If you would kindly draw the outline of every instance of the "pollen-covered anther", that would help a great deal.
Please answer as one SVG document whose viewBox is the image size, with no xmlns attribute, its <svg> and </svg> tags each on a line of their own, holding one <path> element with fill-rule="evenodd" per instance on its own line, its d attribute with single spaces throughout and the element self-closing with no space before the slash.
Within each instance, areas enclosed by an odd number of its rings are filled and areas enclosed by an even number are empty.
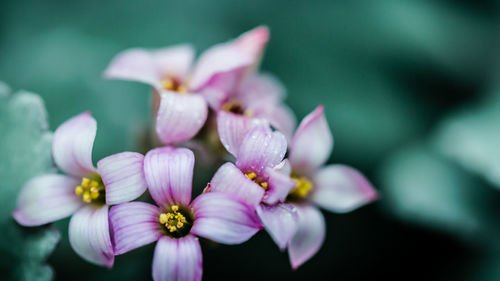
<svg viewBox="0 0 500 281">
<path fill-rule="evenodd" d="M 313 188 L 313 184 L 307 178 L 303 177 L 292 177 L 296 184 L 295 186 L 290 193 L 290 196 L 292 196 L 296 198 L 306 198 L 312 190 Z"/>
<path fill-rule="evenodd" d="M 178 80 L 177 78 L 169 76 L 162 81 L 162 85 L 165 90 L 174 91 L 174 92 L 183 93 L 187 93 L 187 87 Z"/>
<path fill-rule="evenodd" d="M 166 227 L 166 229 L 170 232 L 174 232 L 182 229 L 187 222 L 187 220 L 185 216 L 180 212 L 179 211 L 179 206 L 177 205 L 173 205 L 170 207 L 170 211 L 165 213 L 161 213 L 159 217 L 159 222 Z"/>
<path fill-rule="evenodd" d="M 75 194 L 81 196 L 83 201 L 86 203 L 91 203 L 96 200 L 98 199 L 102 199 L 104 191 L 104 186 L 100 180 L 100 176 L 95 179 L 91 179 L 84 177 L 83 177 L 81 182 L 80 185 L 76 186 L 75 189 Z"/>
<path fill-rule="evenodd" d="M 260 176 L 259 178 L 255 172 L 251 172 L 243 174 L 249 179 L 261 186 L 264 190 L 267 190 L 269 186 L 268 182 L 263 179 Z"/>
</svg>

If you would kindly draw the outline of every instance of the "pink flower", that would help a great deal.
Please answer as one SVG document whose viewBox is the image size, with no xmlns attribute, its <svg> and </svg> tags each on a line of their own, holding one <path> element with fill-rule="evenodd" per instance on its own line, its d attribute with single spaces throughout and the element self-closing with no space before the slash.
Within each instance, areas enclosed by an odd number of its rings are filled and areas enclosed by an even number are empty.
<svg viewBox="0 0 500 281">
<path fill-rule="evenodd" d="M 108 223 L 107 189 L 103 183 L 99 170 L 95 169 L 92 162 L 92 150 L 97 128 L 96 120 L 89 113 L 85 112 L 68 120 L 58 127 L 54 134 L 52 150 L 54 160 L 58 168 L 68 175 L 54 174 L 45 174 L 32 179 L 23 188 L 18 198 L 17 207 L 12 215 L 18 223 L 25 226 L 37 226 L 49 223 L 72 215 L 69 226 L 69 235 L 70 243 L 75 252 L 88 261 L 100 265 L 104 265 L 109 268 L 113 266 L 114 258 Z"/>
<path fill-rule="evenodd" d="M 267 28 L 263 27 L 258 27 L 244 34 L 232 41 L 214 46 L 203 53 L 193 67 L 194 51 L 190 45 L 182 45 L 156 50 L 133 49 L 122 52 L 115 57 L 105 72 L 105 77 L 110 78 L 132 80 L 150 84 L 160 93 L 160 102 L 156 118 L 156 131 L 161 141 L 165 144 L 170 144 L 182 142 L 191 138 L 199 131 L 206 121 L 208 111 L 207 103 L 214 108 L 219 108 L 221 103 L 237 86 L 247 70 L 256 64 L 269 36 Z"/>
<path fill-rule="evenodd" d="M 288 165 L 283 159 L 287 149 L 287 142 L 284 135 L 279 132 L 272 132 L 268 125 L 260 125 L 253 128 L 244 138 L 241 146 L 235 155 L 236 159 L 236 165 L 229 162 L 220 167 L 211 180 L 209 191 L 218 192 L 224 192 L 236 195 L 255 207 L 258 215 L 264 227 L 279 247 L 284 250 L 296 230 L 298 218 L 294 207 L 289 204 L 282 203 L 296 183 L 289 177 L 289 172 L 285 169 Z"/>
<path fill-rule="evenodd" d="M 292 172 L 292 177 L 296 183 L 294 188 L 287 197 L 287 201 L 295 206 L 298 212 L 299 222 L 298 230 L 288 246 L 288 250 L 291 264 L 294 269 L 298 267 L 309 259 L 321 248 L 325 235 L 325 221 L 320 211 L 315 206 L 321 207 L 327 210 L 338 213 L 348 212 L 377 199 L 377 193 L 368 180 L 358 171 L 345 165 L 338 164 L 321 167 L 327 160 L 333 148 L 333 138 L 331 134 L 323 110 L 323 106 L 319 107 L 303 119 L 296 132 L 289 150 L 289 156 Z"/>
<path fill-rule="evenodd" d="M 281 102 L 284 96 L 284 88 L 279 81 L 270 75 L 264 74 L 253 74 L 246 77 L 234 94 L 228 97 L 217 113 L 217 128 L 221 142 L 230 153 L 236 154 L 245 136 L 251 129 L 260 124 L 268 122 L 276 129 L 281 132 L 290 140 L 296 124 L 295 116 L 292 111 L 285 105 Z"/>
<path fill-rule="evenodd" d="M 191 202 L 192 183 L 194 162 L 194 155 L 190 150 L 183 148 L 163 147 L 149 151 L 145 156 L 143 169 L 130 169 L 124 174 L 131 174 L 142 173 L 144 177 L 144 184 L 148 186 L 151 195 L 158 206 L 142 202 L 125 203 L 112 207 L 110 211 L 110 221 L 114 237 L 115 247 L 115 254 L 119 255 L 148 244 L 157 241 L 153 261 L 153 279 L 157 281 L 164 280 L 193 281 L 202 279 L 202 254 L 197 235 L 218 242 L 226 244 L 236 244 L 244 242 L 260 230 L 260 225 L 252 207 L 244 202 L 228 194 L 220 193 L 207 193 L 199 196 Z"/>
</svg>

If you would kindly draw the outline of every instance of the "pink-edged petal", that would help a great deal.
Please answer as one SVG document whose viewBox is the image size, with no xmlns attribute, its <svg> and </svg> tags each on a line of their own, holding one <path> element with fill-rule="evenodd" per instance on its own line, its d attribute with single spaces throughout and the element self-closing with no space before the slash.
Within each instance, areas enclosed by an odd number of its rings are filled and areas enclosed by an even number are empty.
<svg viewBox="0 0 500 281">
<path fill-rule="evenodd" d="M 269 126 L 259 125 L 248 132 L 243 141 L 237 156 L 236 162 L 236 166 L 243 171 L 252 171 L 258 174 L 263 173 L 267 167 L 274 167 L 280 163 L 283 159 L 287 149 L 287 142 L 285 136 L 279 132 L 272 132 Z"/>
<path fill-rule="evenodd" d="M 87 176 L 96 172 L 92 162 L 92 150 L 97 128 L 97 124 L 95 120 L 89 112 L 84 112 L 66 121 L 57 128 L 54 134 L 52 148 L 53 155 L 56 165 L 63 171 L 69 174 L 79 177 Z"/>
<path fill-rule="evenodd" d="M 208 109 L 206 102 L 200 95 L 194 94 L 182 94 L 171 92 L 162 92 L 160 104 L 156 119 L 156 131 L 162 143 L 167 144 L 179 143 L 190 139 L 197 134 L 207 119 Z"/>
<path fill-rule="evenodd" d="M 183 44 L 160 49 L 152 50 L 151 55 L 153 61 L 157 69 L 157 71 L 161 76 L 163 78 L 170 76 L 182 80 L 185 78 L 189 71 L 195 55 L 195 52 L 192 46 L 187 44 Z"/>
<path fill-rule="evenodd" d="M 200 245 L 198 239 L 191 235 L 178 239 L 174 239 L 164 235 L 158 242 L 155 248 L 153 263 L 153 281 L 200 281 L 202 277 L 202 254 Z"/>
<path fill-rule="evenodd" d="M 20 193 L 17 200 L 17 206 L 12 215 L 18 223 L 25 226 L 37 226 L 52 222 L 63 218 L 69 216 L 79 209 L 83 204 L 81 200 L 75 195 L 74 190 L 76 186 L 80 183 L 77 179 L 63 175 L 53 174 L 46 174 L 32 179 L 25 184 Z"/>
<path fill-rule="evenodd" d="M 252 65 L 254 61 L 252 54 L 246 52 L 231 42 L 216 45 L 205 51 L 200 57 L 194 69 L 191 80 L 189 85 L 189 89 L 198 92 L 205 88 L 215 87 L 220 88 L 222 85 L 227 91 L 230 88 L 235 87 L 234 82 L 238 79 L 233 75 L 240 76 L 243 68 Z M 225 75 L 222 82 L 216 75 Z"/>
<path fill-rule="evenodd" d="M 230 193 L 245 201 L 254 207 L 260 203 L 264 194 L 264 189 L 249 179 L 232 163 L 224 163 L 217 171 L 210 182 L 210 191 Z"/>
<path fill-rule="evenodd" d="M 270 205 L 272 205 L 279 202 L 283 202 L 287 196 L 296 184 L 290 177 L 289 175 L 283 174 L 283 172 L 272 168 L 267 168 L 265 172 L 268 178 L 268 188 L 264 196 L 262 201 Z"/>
<path fill-rule="evenodd" d="M 107 205 L 113 205 L 131 201 L 139 197 L 148 188 L 144 177 L 143 168 L 143 163 L 144 157 L 142 154 L 133 152 L 124 152 L 105 157 L 97 163 L 98 171 L 102 178 L 105 188 Z"/>
<path fill-rule="evenodd" d="M 315 189 L 311 197 L 314 202 L 321 207 L 333 212 L 342 213 L 351 211 L 361 206 L 376 200 L 378 196 L 377 192 L 366 178 L 358 171 L 349 166 L 341 165 L 329 165 L 316 173 L 313 180 Z"/>
<path fill-rule="evenodd" d="M 261 225 L 254 208 L 242 200 L 231 194 L 216 192 L 209 192 L 201 195 L 196 198 L 191 205 L 193 209 L 195 220 L 191 232 L 199 236 L 224 244 L 237 244 L 245 242 L 261 229 Z"/>
<path fill-rule="evenodd" d="M 312 206 L 304 205 L 296 205 L 299 221 L 298 229 L 288 246 L 288 251 L 291 265 L 293 269 L 296 269 L 316 254 L 323 244 L 326 230 L 324 217 L 318 209 Z"/>
<path fill-rule="evenodd" d="M 146 155 L 144 161 L 144 172 L 146 181 L 151 195 L 158 205 L 163 207 L 169 204 L 180 204 L 186 206 L 190 203 L 191 197 L 194 162 L 194 153 L 188 149 L 183 148 L 165 147 L 150 150 Z"/>
<path fill-rule="evenodd" d="M 315 110 L 304 118 L 298 128 L 292 142 L 289 158 L 294 169 L 307 173 L 310 173 L 319 167 L 327 161 L 333 148 L 333 139 L 324 114 L 323 106 L 318 106 Z"/>
<path fill-rule="evenodd" d="M 247 133 L 254 128 L 259 125 L 265 126 L 268 124 L 265 120 L 257 118 L 250 118 L 240 115 L 235 114 L 230 112 L 223 111 L 219 111 L 217 115 L 217 128 L 220 140 L 223 145 L 229 153 L 236 157 L 244 139 Z"/>
<path fill-rule="evenodd" d="M 71 218 L 69 226 L 69 241 L 74 251 L 83 258 L 89 262 L 111 268 L 114 262 L 114 256 L 112 244 L 111 242 L 108 218 L 108 206 L 104 205 L 100 207 L 90 205 L 86 205 L 76 212 Z"/>
<path fill-rule="evenodd" d="M 296 232 L 298 227 L 298 215 L 296 209 L 292 204 L 280 203 L 272 206 L 260 204 L 256 209 L 262 223 L 264 227 L 271 237 L 281 250 L 285 249 Z"/>
<path fill-rule="evenodd" d="M 266 27 L 259 27 L 243 34 L 235 40 L 214 46 L 202 54 L 194 70 L 191 82 L 189 86 L 191 90 L 201 93 L 215 111 L 219 110 L 222 104 L 237 90 L 238 86 L 247 73 L 253 72 L 258 65 L 261 55 L 269 37 L 269 33 Z"/>
<path fill-rule="evenodd" d="M 111 207 L 109 214 L 109 219 L 114 239 L 114 254 L 119 255 L 148 244 L 158 240 L 162 236 L 162 232 L 160 228 L 159 220 L 160 209 L 153 205 L 142 202 L 130 202 Z"/>
<path fill-rule="evenodd" d="M 269 29 L 265 26 L 259 26 L 255 28 L 246 32 L 241 35 L 235 40 L 235 44 L 238 48 L 247 53 L 251 55 L 254 59 L 253 64 L 257 64 L 260 56 L 261 56 L 269 40 L 270 35 L 269 34 Z"/>
<path fill-rule="evenodd" d="M 157 68 L 151 52 L 147 50 L 138 48 L 134 48 L 122 52 L 115 56 L 108 67 L 104 72 L 104 76 L 109 79 L 116 79 L 129 80 L 141 82 L 148 84 L 158 89 L 162 89 L 162 74 L 158 68 Z"/>
</svg>

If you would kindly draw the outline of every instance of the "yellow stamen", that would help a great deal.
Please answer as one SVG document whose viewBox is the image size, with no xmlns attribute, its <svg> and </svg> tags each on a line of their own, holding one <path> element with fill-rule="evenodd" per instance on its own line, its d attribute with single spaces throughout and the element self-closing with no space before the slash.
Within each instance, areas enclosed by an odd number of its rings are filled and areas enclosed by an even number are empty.
<svg viewBox="0 0 500 281">
<path fill-rule="evenodd" d="M 87 203 L 91 203 L 95 200 L 101 198 L 101 194 L 103 194 L 104 188 L 104 186 L 99 175 L 96 175 L 94 179 L 90 179 L 86 177 L 82 177 L 81 184 L 75 187 L 75 194 L 81 196 L 83 202 Z"/>
<path fill-rule="evenodd" d="M 264 190 L 267 190 L 269 186 L 267 181 L 266 181 L 259 177 L 257 175 L 255 172 L 251 172 L 249 173 L 245 173 L 244 175 L 249 179 L 260 185 Z"/>
<path fill-rule="evenodd" d="M 166 224 L 168 220 L 168 218 L 167 214 L 163 213 L 161 213 L 159 219 L 160 223 L 162 224 Z"/>
<path fill-rule="evenodd" d="M 97 191 L 92 191 L 91 190 L 90 195 L 92 199 L 97 199 L 99 196 L 99 192 Z"/>
<path fill-rule="evenodd" d="M 168 78 L 162 81 L 162 85 L 164 89 L 168 90 L 172 90 L 174 87 L 174 83 L 172 79 Z"/>
<path fill-rule="evenodd" d="M 245 176 L 251 180 L 253 180 L 258 176 L 253 172 L 245 174 Z"/>
<path fill-rule="evenodd" d="M 312 190 L 313 189 L 313 185 L 307 178 L 303 177 L 297 178 L 299 177 L 292 177 L 292 178 L 296 183 L 295 187 L 292 190 L 289 195 L 296 198 L 302 199 L 307 197 Z"/>
<path fill-rule="evenodd" d="M 260 182 L 261 187 L 265 190 L 269 189 L 268 188 L 268 183 L 266 182 L 262 182 L 261 184 Z"/>
<path fill-rule="evenodd" d="M 174 92 L 183 93 L 187 93 L 187 88 L 185 84 L 181 84 L 181 82 L 173 76 L 169 76 L 162 81 L 162 85 L 165 90 L 174 91 Z"/>
<path fill-rule="evenodd" d="M 83 201 L 87 203 L 90 203 L 91 201 L 91 197 L 90 192 L 86 191 L 83 194 Z"/>
<path fill-rule="evenodd" d="M 168 211 L 159 215 L 159 222 L 171 233 L 182 230 L 186 223 L 188 223 L 187 219 L 184 214 L 180 211 L 180 207 L 177 205 L 173 205 L 171 206 L 170 207 L 170 211 Z"/>
<path fill-rule="evenodd" d="M 90 182 L 90 180 L 88 178 L 84 177 L 83 177 L 81 182 L 81 186 L 84 187 L 88 187 L 88 186 Z"/>
<path fill-rule="evenodd" d="M 81 186 L 77 186 L 75 189 L 75 194 L 80 195 L 83 193 L 83 188 Z"/>
</svg>

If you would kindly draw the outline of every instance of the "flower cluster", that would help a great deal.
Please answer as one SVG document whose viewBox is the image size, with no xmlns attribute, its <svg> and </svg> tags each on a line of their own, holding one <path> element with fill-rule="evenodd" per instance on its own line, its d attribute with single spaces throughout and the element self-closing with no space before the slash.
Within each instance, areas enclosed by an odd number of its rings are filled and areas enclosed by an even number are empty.
<svg viewBox="0 0 500 281">
<path fill-rule="evenodd" d="M 92 151 L 98 125 L 89 112 L 77 115 L 59 126 L 54 133 L 52 151 L 55 164 L 65 174 L 55 173 L 38 176 L 27 183 L 20 194 L 13 216 L 23 226 L 39 226 L 72 215 L 69 226 L 69 240 L 74 251 L 90 262 L 112 268 L 115 256 L 157 241 L 152 267 L 153 280 L 202 280 L 202 256 L 198 236 L 223 244 L 236 244 L 245 242 L 261 229 L 265 229 L 281 250 L 287 249 L 292 267 L 297 268 L 313 256 L 322 245 L 325 234 L 325 221 L 318 207 L 334 212 L 348 212 L 377 198 L 377 192 L 359 171 L 344 165 L 325 165 L 333 148 L 333 139 L 325 117 L 323 106 L 319 106 L 302 120 L 297 129 L 294 115 L 282 101 L 285 92 L 276 78 L 258 71 L 258 64 L 269 38 L 268 28 L 258 27 L 231 41 L 211 47 L 194 62 L 194 51 L 190 45 L 181 45 L 157 50 L 131 49 L 117 55 L 104 73 L 107 78 L 139 81 L 153 86 L 152 105 L 155 133 L 148 152 L 144 155 L 136 152 L 123 152 L 109 156 L 93 164 Z M 192 186 L 195 155 L 187 146 L 214 163 L 232 159 L 219 167 L 202 193 L 192 200 Z"/>
</svg>

